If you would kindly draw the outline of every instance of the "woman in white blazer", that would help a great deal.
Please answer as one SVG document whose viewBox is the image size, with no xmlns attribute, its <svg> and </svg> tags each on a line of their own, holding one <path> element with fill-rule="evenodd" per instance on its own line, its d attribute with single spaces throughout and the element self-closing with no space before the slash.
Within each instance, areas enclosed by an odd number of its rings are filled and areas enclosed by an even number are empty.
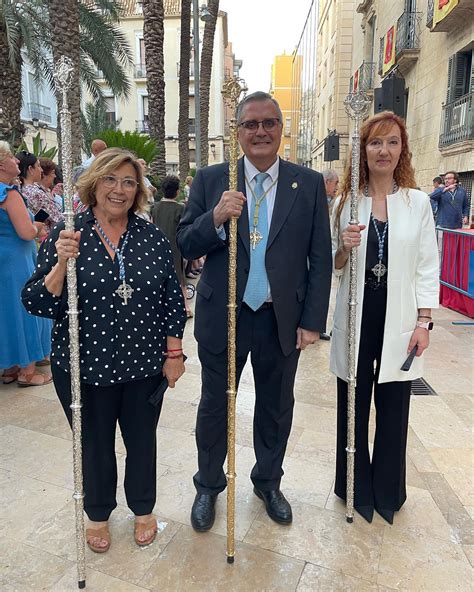
<svg viewBox="0 0 474 592">
<path fill-rule="evenodd" d="M 400 509 L 406 498 L 406 449 L 411 380 L 422 376 L 423 354 L 429 343 L 429 331 L 432 327 L 431 308 L 438 308 L 438 256 L 432 212 L 427 194 L 415 189 L 415 181 L 404 120 L 390 112 L 382 112 L 368 119 L 361 127 L 359 225 L 350 225 L 350 167 L 347 173 L 341 196 L 334 205 L 332 220 L 334 272 L 340 279 L 336 302 L 330 364 L 332 372 L 337 376 L 338 409 L 336 474 L 335 493 L 345 500 L 346 491 L 347 368 L 349 267 L 348 262 L 350 250 L 358 247 L 356 348 L 357 372 L 356 406 L 355 508 L 367 521 L 372 522 L 374 508 L 388 523 L 393 523 L 394 512 Z M 376 409 L 376 430 L 372 458 L 368 446 L 368 428 L 372 391 Z M 409 371 L 402 371 L 401 367 L 415 345 L 418 351 Z"/>
</svg>

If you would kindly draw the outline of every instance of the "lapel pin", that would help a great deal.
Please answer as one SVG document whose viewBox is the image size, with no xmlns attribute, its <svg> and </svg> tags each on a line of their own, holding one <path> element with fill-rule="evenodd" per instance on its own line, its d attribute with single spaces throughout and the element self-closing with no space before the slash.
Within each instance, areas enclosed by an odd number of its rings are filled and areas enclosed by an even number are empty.
<svg viewBox="0 0 474 592">
<path fill-rule="evenodd" d="M 297 182 L 293 182 L 292 184 L 292 188 L 295 189 L 298 187 L 298 183 Z"/>
</svg>

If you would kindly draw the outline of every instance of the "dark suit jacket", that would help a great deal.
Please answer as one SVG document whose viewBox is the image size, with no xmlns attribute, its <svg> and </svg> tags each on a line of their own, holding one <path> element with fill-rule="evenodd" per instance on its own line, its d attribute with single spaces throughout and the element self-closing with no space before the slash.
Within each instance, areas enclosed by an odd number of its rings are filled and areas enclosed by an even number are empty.
<svg viewBox="0 0 474 592">
<path fill-rule="evenodd" d="M 325 188 L 322 176 L 313 170 L 280 160 L 278 185 L 267 245 L 265 262 L 276 317 L 281 348 L 286 356 L 295 350 L 297 327 L 320 332 L 325 331 L 330 289 L 332 263 L 329 220 Z M 202 346 L 214 353 L 221 353 L 227 347 L 228 243 L 218 237 L 213 220 L 213 209 L 229 186 L 229 163 L 225 163 L 199 169 L 192 185 L 188 205 L 177 229 L 177 241 L 183 257 L 191 260 L 206 255 L 206 261 L 197 289 L 195 337 Z M 249 272 L 250 260 L 248 209 L 246 204 L 238 223 L 237 278 L 237 315 L 240 310 Z M 243 158 L 238 161 L 238 190 L 246 194 Z M 227 222 L 225 227 L 227 239 L 229 232 Z"/>
</svg>

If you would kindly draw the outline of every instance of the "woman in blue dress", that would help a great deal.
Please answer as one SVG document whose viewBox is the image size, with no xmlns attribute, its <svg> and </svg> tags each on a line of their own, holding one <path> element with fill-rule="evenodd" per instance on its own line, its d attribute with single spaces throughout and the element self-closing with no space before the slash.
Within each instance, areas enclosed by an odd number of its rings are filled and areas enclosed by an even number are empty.
<svg viewBox="0 0 474 592">
<path fill-rule="evenodd" d="M 4 369 L 2 377 L 4 385 L 17 381 L 19 386 L 39 386 L 52 382 L 51 374 L 42 374 L 36 370 L 35 363 L 49 356 L 51 348 L 51 324 L 48 320 L 28 314 L 22 304 L 20 296 L 22 288 L 34 271 L 36 263 L 36 251 L 35 238 L 42 235 L 44 224 L 34 221 L 32 214 L 27 210 L 24 200 L 13 183 L 19 172 L 18 161 L 13 155 L 7 142 L 0 141 L 0 148 L 0 334 L 0 368 Z"/>
</svg>

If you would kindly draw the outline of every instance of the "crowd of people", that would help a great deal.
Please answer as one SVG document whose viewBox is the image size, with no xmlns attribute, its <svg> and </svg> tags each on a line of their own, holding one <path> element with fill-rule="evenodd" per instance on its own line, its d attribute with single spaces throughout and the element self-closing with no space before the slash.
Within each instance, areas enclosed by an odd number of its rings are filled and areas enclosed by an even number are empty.
<svg viewBox="0 0 474 592">
<path fill-rule="evenodd" d="M 60 402 L 71 425 L 66 269 L 68 258 L 76 258 L 80 335 L 80 375 L 83 403 L 84 507 L 88 516 L 87 543 L 93 552 L 105 553 L 111 544 L 108 520 L 116 505 L 117 474 L 114 436 L 118 422 L 126 446 L 125 495 L 135 518 L 135 543 L 144 547 L 156 538 L 156 432 L 166 387 L 173 387 L 185 371 L 182 337 L 187 317 L 193 316 L 186 299 L 185 262 L 198 262 L 194 331 L 202 370 L 202 385 L 196 425 L 197 467 L 191 525 L 200 533 L 213 527 L 216 498 L 227 487 L 223 467 L 227 451 L 227 339 L 229 220 L 237 217 L 237 382 L 249 357 L 255 382 L 254 445 L 256 461 L 250 473 L 254 493 L 263 503 L 270 518 L 283 526 L 292 523 L 293 509 L 281 490 L 285 454 L 293 417 L 295 377 L 301 352 L 321 338 L 331 340 L 330 368 L 337 378 L 337 438 L 335 494 L 345 500 L 346 478 L 348 299 L 351 249 L 358 249 L 357 277 L 355 509 L 370 523 L 376 512 L 390 524 L 406 499 L 406 453 L 411 380 L 421 377 L 432 324 L 431 310 L 438 307 L 438 258 L 432 204 L 437 204 L 438 225 L 465 221 L 465 195 L 455 173 L 449 172 L 430 196 L 417 189 L 404 119 L 385 111 L 365 120 L 360 132 L 359 224 L 350 224 L 351 167 L 340 184 L 335 171 L 317 172 L 278 158 L 283 119 L 279 104 L 267 93 L 259 92 L 246 96 L 236 109 L 238 136 L 243 155 L 238 162 L 238 191 L 229 191 L 229 163 L 201 168 L 184 186 L 185 204 L 178 203 L 179 178 L 169 175 L 161 181 L 162 198 L 157 202 L 145 176 L 147 164 L 130 152 L 95 142 L 90 160 L 74 173 L 78 204 L 74 231 L 65 231 L 61 201 L 53 187 L 61 181 L 54 163 L 25 152 L 14 156 L 6 143 L 0 143 L 0 270 L 11 279 L 2 288 L 0 355 L 4 383 L 39 386 L 52 380 Z M 332 274 L 339 279 L 330 337 L 326 330 Z M 377 410 L 374 449 L 369 454 L 368 429 L 372 392 Z M 38 373 L 34 364 L 51 362 L 51 374 Z M 410 353 L 414 359 L 409 368 L 401 369 Z"/>
</svg>

